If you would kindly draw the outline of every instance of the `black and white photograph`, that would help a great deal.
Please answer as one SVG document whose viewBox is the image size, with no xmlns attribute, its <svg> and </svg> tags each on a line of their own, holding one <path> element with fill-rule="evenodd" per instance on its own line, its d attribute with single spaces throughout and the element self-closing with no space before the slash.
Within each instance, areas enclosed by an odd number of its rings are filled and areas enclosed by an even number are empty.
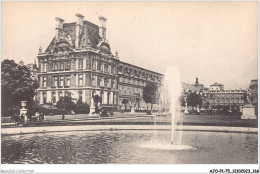
<svg viewBox="0 0 260 174">
<path fill-rule="evenodd" d="M 181 173 L 259 173 L 258 148 L 258 1 L 187 1 L 183 2 L 173 1 L 161 2 L 145 1 L 113 2 L 87 1 L 83 2 L 69 1 L 1 1 L 1 173 L 66 173 L 111 172 L 111 168 L 127 166 L 119 172 L 158 172 L 155 166 L 163 168 L 162 172 Z M 147 167 L 146 171 L 133 167 L 137 165 Z M 66 164 L 61 166 L 54 170 L 55 164 Z M 162 166 L 173 167 L 168 170 Z M 100 172 L 103 166 L 108 168 Z"/>
</svg>

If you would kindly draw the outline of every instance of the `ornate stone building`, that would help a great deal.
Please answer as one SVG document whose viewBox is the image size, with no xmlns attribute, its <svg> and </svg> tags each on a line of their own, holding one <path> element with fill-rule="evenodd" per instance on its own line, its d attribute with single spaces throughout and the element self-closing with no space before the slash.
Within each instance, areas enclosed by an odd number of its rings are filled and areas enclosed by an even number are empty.
<svg viewBox="0 0 260 174">
<path fill-rule="evenodd" d="M 207 93 L 207 97 L 206 101 L 209 103 L 209 107 L 212 108 L 216 108 L 219 106 L 229 106 L 231 109 L 231 106 L 241 106 L 245 105 L 246 101 L 245 96 L 245 90 L 229 89 L 231 90 L 224 90 L 224 85 L 222 84 L 215 83 L 212 85 L 210 85 L 210 87 Z"/>
<path fill-rule="evenodd" d="M 110 45 L 106 39 L 106 18 L 102 17 L 99 17 L 100 24 L 99 26 L 88 21 L 84 20 L 84 16 L 76 13 L 77 21 L 72 23 L 64 23 L 64 20 L 60 18 L 56 18 L 57 23 L 55 36 L 44 53 L 40 47 L 38 57 L 38 69 L 39 67 L 38 77 L 40 84 L 38 91 L 39 104 L 53 103 L 54 105 L 62 96 L 71 95 L 75 102 L 79 100 L 90 104 L 91 98 L 95 95 L 99 95 L 102 99 L 101 106 L 107 106 L 116 107 L 120 105 L 123 98 L 126 98 L 135 103 L 137 108 L 141 108 L 142 100 L 142 90 L 146 83 L 153 82 L 160 84 L 162 76 L 161 74 L 148 70 L 120 61 L 119 58 L 118 53 L 112 54 L 110 47 Z"/>
</svg>

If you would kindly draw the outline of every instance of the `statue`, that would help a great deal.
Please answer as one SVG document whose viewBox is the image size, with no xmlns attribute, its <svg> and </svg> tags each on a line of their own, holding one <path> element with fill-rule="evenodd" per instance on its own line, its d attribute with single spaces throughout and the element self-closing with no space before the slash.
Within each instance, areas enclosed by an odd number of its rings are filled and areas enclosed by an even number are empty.
<svg viewBox="0 0 260 174">
<path fill-rule="evenodd" d="M 90 111 L 89 116 L 96 116 L 95 111 L 94 99 L 92 96 L 90 104 L 91 106 L 90 107 Z"/>
<path fill-rule="evenodd" d="M 246 93 L 247 101 L 249 103 L 241 107 L 243 108 L 242 111 L 243 115 L 242 113 L 241 119 L 257 119 L 255 112 L 255 106 L 252 105 L 252 93 L 250 89 L 248 89 Z"/>
<path fill-rule="evenodd" d="M 247 97 L 247 102 L 250 104 L 252 104 L 252 93 L 250 89 L 248 89 L 246 93 Z"/>
</svg>

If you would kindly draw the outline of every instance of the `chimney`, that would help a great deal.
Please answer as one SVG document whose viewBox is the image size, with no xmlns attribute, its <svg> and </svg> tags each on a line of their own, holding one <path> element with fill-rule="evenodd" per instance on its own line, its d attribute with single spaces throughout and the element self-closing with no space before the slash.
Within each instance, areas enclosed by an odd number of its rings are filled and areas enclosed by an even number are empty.
<svg viewBox="0 0 260 174">
<path fill-rule="evenodd" d="M 57 21 L 56 30 L 56 39 L 60 38 L 59 37 L 59 33 L 61 29 L 62 31 L 63 25 L 64 20 L 58 17 L 56 17 L 55 20 Z"/>
<path fill-rule="evenodd" d="M 106 38 L 106 21 L 107 19 L 105 17 L 101 16 L 99 16 L 100 25 L 99 28 L 99 34 L 103 41 L 104 40 L 105 42 Z"/>
<path fill-rule="evenodd" d="M 38 55 L 42 54 L 42 49 L 40 45 Z"/>
<path fill-rule="evenodd" d="M 76 23 L 76 33 L 75 44 L 75 48 L 79 48 L 79 41 L 80 37 L 79 39 L 81 32 L 82 34 L 83 26 L 83 22 L 84 16 L 78 13 L 76 13 L 77 20 Z"/>
</svg>

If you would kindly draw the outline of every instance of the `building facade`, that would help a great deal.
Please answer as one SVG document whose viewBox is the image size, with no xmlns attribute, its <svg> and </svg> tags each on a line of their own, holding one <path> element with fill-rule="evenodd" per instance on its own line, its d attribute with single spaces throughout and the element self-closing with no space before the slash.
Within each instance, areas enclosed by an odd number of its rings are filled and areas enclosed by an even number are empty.
<svg viewBox="0 0 260 174">
<path fill-rule="evenodd" d="M 246 91 L 244 90 L 235 90 L 237 89 L 231 90 L 224 90 L 224 86 L 223 84 L 215 83 L 212 85 L 210 85 L 210 87 L 207 93 L 206 103 L 207 101 L 209 104 L 209 108 L 213 109 L 218 107 L 221 106 L 229 106 L 230 108 L 233 106 L 237 106 L 241 107 L 241 106 L 245 105 L 246 101 L 245 97 L 246 93 Z"/>
<path fill-rule="evenodd" d="M 84 16 L 80 14 L 76 14 L 77 21 L 73 23 L 64 23 L 64 20 L 60 18 L 56 18 L 57 23 L 55 36 L 44 53 L 40 47 L 38 57 L 38 77 L 40 84 L 38 91 L 38 96 L 39 104 L 54 103 L 55 105 L 61 96 L 71 95 L 75 102 L 79 100 L 90 104 L 92 96 L 99 95 L 102 99 L 99 105 L 104 106 L 118 107 L 121 103 L 122 99 L 126 98 L 140 108 L 142 103 L 142 91 L 145 84 L 149 82 L 155 82 L 159 84 L 161 81 L 162 75 L 158 73 L 151 71 L 120 61 L 119 58 L 118 53 L 112 54 L 109 43 L 106 38 L 106 18 L 102 17 L 99 17 L 100 24 L 99 26 L 88 21 L 84 20 Z"/>
</svg>

